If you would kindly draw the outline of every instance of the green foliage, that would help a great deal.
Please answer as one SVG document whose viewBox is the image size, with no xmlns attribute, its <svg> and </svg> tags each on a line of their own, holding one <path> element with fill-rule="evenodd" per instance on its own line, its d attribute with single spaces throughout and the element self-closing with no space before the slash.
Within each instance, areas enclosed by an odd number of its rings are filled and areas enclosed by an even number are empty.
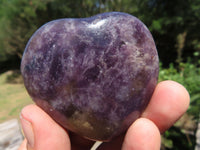
<svg viewBox="0 0 200 150">
<path fill-rule="evenodd" d="M 36 19 L 37 21 L 36 9 L 42 9 L 41 5 L 45 5 L 45 3 L 41 3 L 39 0 L 35 0 L 34 3 L 32 1 L 22 0 L 10 0 L 8 1 L 2 1 L 1 5 L 0 6 L 1 9 L 0 14 L 0 30 L 1 34 L 0 39 L 1 43 L 0 44 L 0 54 L 1 54 L 5 56 L 6 55 L 8 59 L 11 56 L 16 56 L 20 58 L 22 57 L 22 53 L 23 53 L 26 42 L 27 42 L 31 35 L 37 28 Z M 0 62 L 5 60 L 0 59 Z"/>
<path fill-rule="evenodd" d="M 166 131 L 162 137 L 163 144 L 163 148 L 160 149 L 163 150 L 182 150 L 184 149 L 189 150 L 193 150 L 195 145 L 195 137 L 193 135 L 189 135 L 184 133 L 181 128 L 178 128 L 174 126 L 171 128 L 167 131 Z"/>
<path fill-rule="evenodd" d="M 168 68 L 162 68 L 162 65 L 160 65 L 159 81 L 168 80 L 173 80 L 185 86 L 185 87 L 188 91 L 190 95 L 191 100 L 190 101 L 190 105 L 187 114 L 190 116 L 182 119 L 185 121 L 180 121 L 174 126 L 164 133 L 163 138 L 163 145 L 165 148 L 165 150 L 171 149 L 175 150 L 184 149 L 194 149 L 195 142 L 195 138 L 194 134 L 189 134 L 191 133 L 195 133 L 195 125 L 198 121 L 200 113 L 200 69 L 199 64 L 195 65 L 191 63 L 191 59 L 187 59 L 189 60 L 185 63 L 181 63 L 177 69 L 172 63 Z"/>
<path fill-rule="evenodd" d="M 194 0 L 196 1 L 188 0 L 172 0 L 174 1 L 168 0 L 144 0 L 139 2 L 138 7 L 139 12 L 138 13 L 139 17 L 144 21 L 151 31 L 156 41 L 156 43 L 159 53 L 160 59 L 163 63 L 164 66 L 168 66 L 171 62 L 175 63 L 177 59 L 177 64 L 183 60 L 185 63 L 187 60 L 187 56 L 192 57 L 194 52 L 200 52 L 200 47 L 199 49 L 200 41 L 199 35 L 200 31 L 199 25 L 200 19 L 200 0 Z M 181 34 L 183 37 L 179 38 Z"/>
<path fill-rule="evenodd" d="M 196 65 L 189 62 L 191 61 L 189 59 L 187 63 L 181 63 L 179 67 L 179 71 L 175 68 L 173 64 L 170 64 L 169 68 L 165 69 L 161 67 L 159 75 L 159 80 L 172 80 L 176 81 L 185 86 L 189 93 L 191 98 L 190 106 L 188 112 L 189 113 L 195 117 L 197 119 L 198 119 L 200 111 L 200 72 L 200 68 L 197 63 Z"/>
</svg>

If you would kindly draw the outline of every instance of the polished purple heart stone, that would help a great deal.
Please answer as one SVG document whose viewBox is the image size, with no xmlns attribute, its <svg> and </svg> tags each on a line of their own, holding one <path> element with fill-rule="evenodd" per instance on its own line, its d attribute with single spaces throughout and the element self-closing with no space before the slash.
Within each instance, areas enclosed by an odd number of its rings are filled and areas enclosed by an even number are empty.
<svg viewBox="0 0 200 150">
<path fill-rule="evenodd" d="M 73 19 L 59 19 L 48 23 L 44 25 L 36 31 L 27 44 L 21 63 L 21 70 L 25 86 L 29 94 L 39 107 L 45 111 L 56 121 L 65 128 L 74 132 L 84 137 L 94 140 L 109 141 L 114 137 L 126 131 L 129 126 L 139 117 L 147 105 L 151 97 L 157 82 L 159 67 L 159 62 L 155 44 L 151 34 L 147 28 L 140 20 L 135 17 L 125 13 L 115 12 L 110 12 L 97 15 L 89 18 Z"/>
</svg>

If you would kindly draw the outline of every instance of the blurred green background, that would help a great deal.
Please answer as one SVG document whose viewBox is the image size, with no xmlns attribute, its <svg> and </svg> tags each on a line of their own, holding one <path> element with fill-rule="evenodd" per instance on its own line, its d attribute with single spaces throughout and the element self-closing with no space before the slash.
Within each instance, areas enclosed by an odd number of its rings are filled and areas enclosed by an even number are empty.
<svg viewBox="0 0 200 150">
<path fill-rule="evenodd" d="M 195 145 L 195 135 L 200 115 L 199 113 L 200 109 L 200 0 L 116 0 L 0 0 L 0 122 L 13 118 L 18 118 L 20 111 L 22 107 L 32 102 L 25 90 L 19 69 L 22 56 L 27 41 L 36 30 L 45 23 L 52 20 L 60 18 L 77 18 L 88 17 L 99 13 L 111 11 L 119 11 L 129 13 L 137 17 L 144 22 L 151 32 L 156 42 L 160 60 L 160 68 L 159 81 L 166 80 L 174 80 L 184 85 L 190 93 L 191 99 L 191 104 L 186 114 L 171 128 L 162 135 L 162 150 L 171 150 L 194 149 Z"/>
</svg>

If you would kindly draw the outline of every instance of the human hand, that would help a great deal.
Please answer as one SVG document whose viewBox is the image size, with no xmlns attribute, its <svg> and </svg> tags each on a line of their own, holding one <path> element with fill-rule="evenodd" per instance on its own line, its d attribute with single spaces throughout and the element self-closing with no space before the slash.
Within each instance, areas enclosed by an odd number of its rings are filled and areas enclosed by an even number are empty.
<svg viewBox="0 0 200 150">
<path fill-rule="evenodd" d="M 130 126 L 125 135 L 120 136 L 110 142 L 101 144 L 97 149 L 98 150 L 159 150 L 161 141 L 160 135 L 175 123 L 184 113 L 187 109 L 189 105 L 189 95 L 186 89 L 181 85 L 173 81 L 163 81 L 158 84 L 154 92 L 150 102 L 140 118 L 138 119 Z M 41 109 L 35 105 L 30 105 L 22 109 L 21 115 L 21 122 L 24 133 L 26 138 L 20 147 L 19 150 L 80 150 L 89 150 L 95 142 L 83 138 L 70 132 L 65 130 L 60 126 L 49 116 Z"/>
</svg>

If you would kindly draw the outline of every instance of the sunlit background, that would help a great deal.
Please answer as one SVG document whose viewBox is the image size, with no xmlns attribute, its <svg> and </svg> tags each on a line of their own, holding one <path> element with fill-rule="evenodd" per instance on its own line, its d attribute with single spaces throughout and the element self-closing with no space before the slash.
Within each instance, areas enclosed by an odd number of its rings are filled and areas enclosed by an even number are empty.
<svg viewBox="0 0 200 150">
<path fill-rule="evenodd" d="M 26 105 L 32 103 L 32 102 L 25 90 L 20 73 L 20 63 L 25 46 L 28 40 L 31 36 L 40 26 L 49 21 L 60 18 L 77 18 L 88 17 L 99 13 L 111 11 L 119 11 L 129 13 L 137 17 L 144 22 L 151 32 L 155 40 L 159 55 L 160 61 L 160 68 L 159 81 L 166 80 L 174 80 L 184 85 L 190 93 L 191 99 L 191 104 L 186 114 L 171 128 L 162 135 L 162 150 L 181 150 L 186 149 L 191 150 L 195 149 L 196 141 L 196 133 L 200 115 L 199 116 L 200 106 L 200 0 L 0 0 L 0 123 L 4 122 L 13 118 L 19 118 L 20 110 Z"/>
</svg>

